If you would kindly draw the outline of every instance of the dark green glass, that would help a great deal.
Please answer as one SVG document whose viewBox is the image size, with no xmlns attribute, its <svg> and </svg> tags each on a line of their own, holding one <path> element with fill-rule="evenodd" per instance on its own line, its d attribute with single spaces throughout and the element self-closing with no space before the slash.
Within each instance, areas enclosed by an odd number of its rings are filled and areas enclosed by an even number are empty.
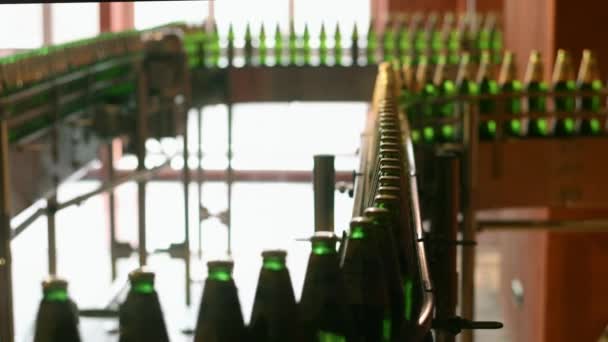
<svg viewBox="0 0 608 342">
<path fill-rule="evenodd" d="M 581 109 L 586 112 L 597 113 L 601 111 L 601 97 L 599 94 L 603 87 L 601 80 L 595 80 L 590 83 L 584 83 L 579 86 L 579 90 L 589 92 L 596 93 L 598 95 L 582 96 L 581 101 Z M 601 135 L 603 128 L 600 121 L 596 118 L 582 120 L 581 125 L 581 134 L 584 135 L 592 136 Z"/>
<path fill-rule="evenodd" d="M 259 65 L 264 67 L 267 63 L 267 52 L 266 35 L 264 26 L 262 23 L 259 36 L 258 52 L 259 60 Z"/>
<path fill-rule="evenodd" d="M 125 301 L 120 305 L 119 312 L 120 335 L 119 342 L 137 342 L 141 341 L 162 342 L 168 342 L 169 339 L 163 315 L 158 296 L 154 288 L 154 274 L 146 271 L 136 270 L 130 274 L 131 287 Z"/>
<path fill-rule="evenodd" d="M 253 52 L 253 45 L 252 36 L 249 23 L 248 25 L 247 23 L 246 28 L 244 40 L 244 55 L 245 65 L 247 66 L 251 66 L 252 64 Z"/>
<path fill-rule="evenodd" d="M 479 93 L 482 95 L 496 95 L 500 93 L 500 90 L 496 80 L 484 77 L 479 85 Z M 497 125 L 495 120 L 489 120 L 480 124 L 480 130 L 479 135 L 482 140 L 494 139 L 496 137 Z M 492 115 L 496 113 L 496 99 L 479 99 L 479 111 L 481 115 Z"/>
<path fill-rule="evenodd" d="M 51 279 L 43 282 L 43 297 L 40 303 L 36 318 L 34 336 L 33 342 L 80 342 L 81 340 L 78 330 L 78 310 L 74 302 L 71 301 L 67 293 L 67 282 L 57 279 Z"/>
<path fill-rule="evenodd" d="M 275 65 L 279 66 L 283 64 L 283 37 L 279 26 L 278 23 L 275 29 L 275 36 L 274 41 L 275 39 L 274 49 Z"/>
<path fill-rule="evenodd" d="M 544 118 L 534 118 L 529 120 L 528 133 L 529 136 L 538 137 L 544 137 L 549 135 L 549 127 L 548 120 Z M 546 96 L 540 95 L 534 95 L 532 96 L 528 96 L 528 111 L 532 113 L 546 113 Z M 528 84 L 527 91 L 533 93 L 546 93 L 548 89 L 547 83 L 534 81 Z"/>
<path fill-rule="evenodd" d="M 383 55 L 384 61 L 392 61 L 397 58 L 396 53 L 396 42 L 395 33 L 392 27 L 387 26 L 383 35 Z"/>
<path fill-rule="evenodd" d="M 367 65 L 376 64 L 377 62 L 376 58 L 376 54 L 378 46 L 378 38 L 375 30 L 373 20 L 370 24 L 367 35 L 367 42 L 366 51 Z"/>
<path fill-rule="evenodd" d="M 227 39 L 227 52 L 228 66 L 233 66 L 234 61 L 235 41 L 235 36 L 232 24 L 230 24 L 229 27 Z"/>
<path fill-rule="evenodd" d="M 575 95 L 556 95 L 554 98 L 555 111 L 559 113 L 574 113 L 575 109 Z M 568 117 L 564 118 L 561 118 L 557 120 L 555 128 L 555 135 L 560 136 L 570 136 L 574 135 L 576 130 L 575 123 L 575 119 L 572 117 Z M 576 86 L 575 81 L 571 80 L 566 81 L 559 81 L 553 85 L 553 92 L 571 93 L 576 91 Z"/>
<path fill-rule="evenodd" d="M 327 35 L 326 33 L 324 24 L 322 24 L 321 27 L 319 41 L 320 45 L 319 46 L 319 54 L 320 64 L 323 65 L 327 65 L 328 48 L 327 43 Z"/>
<path fill-rule="evenodd" d="M 311 54 L 310 35 L 309 30 L 307 24 L 305 24 L 302 39 L 302 56 L 304 65 L 311 65 Z"/>
<path fill-rule="evenodd" d="M 342 38 L 339 26 L 337 23 L 334 35 L 334 62 L 336 66 L 338 66 L 342 65 L 343 61 L 343 53 L 342 42 Z"/>
<path fill-rule="evenodd" d="M 296 65 L 297 63 L 297 51 L 298 39 L 295 30 L 293 21 L 291 21 L 290 24 L 289 35 L 288 40 L 289 60 L 289 64 L 292 65 Z"/>
<path fill-rule="evenodd" d="M 398 35 L 398 40 L 399 54 L 401 58 L 401 62 L 403 63 L 406 56 L 410 57 L 412 53 L 411 46 L 411 36 L 407 27 L 406 26 L 402 26 L 399 30 Z"/>
<path fill-rule="evenodd" d="M 514 115 L 520 115 L 522 110 L 521 107 L 521 99 L 520 95 L 522 90 L 522 86 L 520 81 L 516 80 L 512 80 L 502 85 L 501 89 L 502 93 L 506 95 L 504 107 L 504 113 Z M 521 121 L 517 119 L 507 121 L 505 129 L 505 133 L 510 136 L 521 136 L 522 132 Z"/>
<path fill-rule="evenodd" d="M 356 23 L 355 23 L 353 27 L 353 30 L 351 36 L 351 53 L 352 65 L 356 66 L 357 65 L 359 64 L 359 38 L 358 31 Z"/>
</svg>

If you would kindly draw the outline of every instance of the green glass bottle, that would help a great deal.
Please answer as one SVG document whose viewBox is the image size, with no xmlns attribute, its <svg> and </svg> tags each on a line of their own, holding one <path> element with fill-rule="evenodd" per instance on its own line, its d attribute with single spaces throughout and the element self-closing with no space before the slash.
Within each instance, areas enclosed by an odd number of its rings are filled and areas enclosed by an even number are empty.
<svg viewBox="0 0 608 342">
<path fill-rule="evenodd" d="M 336 26 L 334 36 L 334 64 L 337 66 L 341 66 L 343 62 L 343 58 L 342 39 L 341 32 L 338 24 L 336 24 Z"/>
<path fill-rule="evenodd" d="M 327 40 L 327 35 L 326 33 L 324 24 L 322 22 L 321 26 L 319 40 L 319 55 L 320 65 L 326 66 L 327 64 L 328 51 Z"/>
<path fill-rule="evenodd" d="M 249 327 L 253 341 L 281 342 L 286 341 L 303 342 L 303 332 L 290 276 L 285 260 L 287 253 L 282 250 L 267 250 L 262 253 L 263 263 L 258 280 Z"/>
<path fill-rule="evenodd" d="M 445 54 L 441 54 L 438 59 L 433 82 L 437 88 L 438 97 L 449 98 L 455 96 L 457 92 L 455 84 L 446 74 L 447 57 Z M 447 100 L 443 102 L 436 103 L 434 107 L 434 114 L 444 118 L 454 117 L 456 113 L 455 110 L 455 102 L 452 100 Z M 443 142 L 453 142 L 457 139 L 456 124 L 441 124 L 438 130 L 438 141 Z"/>
<path fill-rule="evenodd" d="M 235 36 L 232 24 L 232 22 L 229 26 L 227 41 L 227 52 L 228 66 L 233 66 L 234 64 L 235 39 Z"/>
<path fill-rule="evenodd" d="M 391 327 L 391 317 L 385 308 L 388 306 L 389 296 L 387 289 L 387 276 L 382 264 L 376 239 L 372 234 L 372 221 L 364 216 L 351 219 L 350 232 L 342 264 L 342 270 L 347 287 L 346 292 L 350 310 L 354 315 L 358 332 L 363 341 L 390 341 L 390 327 L 385 335 L 384 325 Z"/>
<path fill-rule="evenodd" d="M 531 52 L 525 75 L 525 88 L 528 93 L 538 93 L 535 95 L 528 95 L 527 99 L 528 109 L 528 113 L 546 113 L 546 95 L 542 95 L 548 91 L 548 87 L 544 80 L 543 71 L 544 68 L 540 52 L 536 50 Z M 528 125 L 528 136 L 537 137 L 545 137 L 549 135 L 549 124 L 547 118 L 530 118 Z"/>
<path fill-rule="evenodd" d="M 417 95 L 417 99 L 423 100 L 430 100 L 434 99 L 438 96 L 438 92 L 433 81 L 429 75 L 429 68 L 427 56 L 423 55 L 419 56 L 419 60 L 416 72 Z M 423 102 L 417 106 L 416 115 L 421 119 L 426 121 L 431 119 L 433 115 L 433 104 L 428 102 Z M 432 143 L 436 141 L 435 128 L 428 123 L 423 126 L 421 134 L 421 140 L 426 143 Z"/>
<path fill-rule="evenodd" d="M 194 342 L 238 342 L 248 340 L 247 332 L 244 323 L 237 293 L 237 289 L 232 276 L 233 262 L 226 260 L 208 261 L 208 275 L 205 281 L 203 293 L 201 300 L 194 339 Z"/>
<path fill-rule="evenodd" d="M 463 52 L 460 62 L 457 74 L 456 81 L 456 85 L 457 91 L 459 95 L 468 96 L 476 96 L 479 92 L 478 84 L 476 83 L 475 72 L 475 67 L 474 63 L 472 63 L 469 52 Z M 470 110 L 470 106 L 471 102 L 465 101 L 461 103 L 460 110 L 466 116 L 466 112 Z"/>
<path fill-rule="evenodd" d="M 311 54 L 310 35 L 309 30 L 307 24 L 305 24 L 302 39 L 302 56 L 304 65 L 311 65 Z"/>
<path fill-rule="evenodd" d="M 441 27 L 436 23 L 429 29 L 432 30 L 428 33 L 430 37 L 431 59 L 431 64 L 438 64 L 439 60 L 441 54 L 445 53 L 446 49 L 446 41 L 444 38 L 444 30 L 443 26 Z M 450 23 L 443 23 L 444 26 Z M 447 57 L 446 62 L 447 64 Z"/>
<path fill-rule="evenodd" d="M 568 95 L 576 91 L 576 84 L 574 78 L 574 71 L 572 67 L 570 55 L 564 49 L 559 49 L 557 55 L 555 65 L 553 71 L 553 91 L 562 93 L 562 95 L 554 95 L 554 108 L 557 113 L 573 113 L 575 110 L 575 95 Z M 572 136 L 576 133 L 576 123 L 574 117 L 566 117 L 557 119 L 555 127 L 554 134 L 561 137 Z"/>
<path fill-rule="evenodd" d="M 383 41 L 383 57 L 384 61 L 392 61 L 396 59 L 396 45 L 395 28 L 392 22 L 388 21 L 384 30 L 382 39 Z"/>
<path fill-rule="evenodd" d="M 352 65 L 355 66 L 359 64 L 359 36 L 357 27 L 356 22 L 353 27 L 353 30 L 351 36 L 351 53 Z"/>
<path fill-rule="evenodd" d="M 293 21 L 290 21 L 289 34 L 288 40 L 289 60 L 289 64 L 292 65 L 297 65 L 297 60 L 298 42 L 298 38 L 296 34 L 294 25 Z"/>
<path fill-rule="evenodd" d="M 458 27 L 452 27 L 449 31 L 447 39 L 447 44 L 449 64 L 455 64 L 459 63 L 460 54 L 461 48 L 461 33 Z"/>
<path fill-rule="evenodd" d="M 344 280 L 344 275 L 340 268 L 339 256 L 336 250 L 336 236 L 330 232 L 317 231 L 311 239 L 311 251 L 307 265 L 299 308 L 300 315 L 305 331 L 306 341 L 325 342 L 337 342 L 356 341 L 358 336 L 354 320 L 353 313 L 349 309 L 347 291 L 347 285 Z"/>
<path fill-rule="evenodd" d="M 265 30 L 263 22 L 261 25 L 259 37 L 258 47 L 258 51 L 259 65 L 262 66 L 266 66 L 267 64 L 267 50 L 266 35 Z"/>
<path fill-rule="evenodd" d="M 219 33 L 218 30 L 217 25 L 214 21 L 211 37 L 211 46 L 210 50 L 211 58 L 211 66 L 214 67 L 218 67 L 221 53 Z"/>
<path fill-rule="evenodd" d="M 497 64 L 501 62 L 500 57 L 501 59 L 504 44 L 503 43 L 503 32 L 500 23 L 499 17 L 493 14 L 493 26 L 491 31 L 490 48 L 493 53 L 495 63 Z"/>
<path fill-rule="evenodd" d="M 119 342 L 137 342 L 141 341 L 168 342 L 169 339 L 159 299 L 154 287 L 154 273 L 148 271 L 144 269 L 137 269 L 129 274 L 131 287 L 126 298 L 125 302 L 120 305 L 119 312 L 120 335 Z"/>
<path fill-rule="evenodd" d="M 67 281 L 58 278 L 52 277 L 43 282 L 43 297 L 40 303 L 35 323 L 34 342 L 80 342 L 81 340 L 78 328 L 78 310 L 75 304 L 70 299 L 67 292 Z"/>
<path fill-rule="evenodd" d="M 479 95 L 496 95 L 500 93 L 500 89 L 496 81 L 495 67 L 491 59 L 491 55 L 488 51 L 484 51 L 481 56 L 481 60 L 477 77 L 477 81 L 479 86 Z M 480 126 L 479 136 L 481 140 L 490 140 L 496 138 L 497 125 L 495 120 L 488 120 L 481 123 Z M 489 98 L 479 99 L 479 114 L 483 117 L 487 117 L 496 113 L 497 108 L 496 103 L 496 99 Z"/>
<path fill-rule="evenodd" d="M 499 77 L 499 83 L 502 93 L 507 96 L 504 100 L 504 104 L 501 112 L 507 114 L 515 116 L 519 116 L 522 112 L 521 103 L 521 97 L 522 87 L 521 83 L 517 78 L 516 60 L 513 53 L 506 50 L 503 60 Z M 504 131 L 506 135 L 513 137 L 520 137 L 522 134 L 522 125 L 520 119 L 512 119 L 505 123 Z"/>
<path fill-rule="evenodd" d="M 275 29 L 275 33 L 274 40 L 275 40 L 274 47 L 274 51 L 275 65 L 280 67 L 283 63 L 283 37 L 280 28 L 279 24 L 277 24 Z"/>
<path fill-rule="evenodd" d="M 414 44 L 414 50 L 415 56 L 414 63 L 418 64 L 421 58 L 427 54 L 428 42 L 427 36 L 427 32 L 421 18 L 413 24 Z"/>
<path fill-rule="evenodd" d="M 374 22 L 371 20 L 367 35 L 366 57 L 367 61 L 367 65 L 377 64 L 377 59 L 376 57 L 378 45 L 378 38 L 374 26 Z"/>
<path fill-rule="evenodd" d="M 397 36 L 399 52 L 400 59 L 403 65 L 406 58 L 411 60 L 412 52 L 411 41 L 411 37 L 410 32 L 407 25 L 402 25 L 399 29 Z"/>
<path fill-rule="evenodd" d="M 253 53 L 253 45 L 252 36 L 249 23 L 247 23 L 246 28 L 244 40 L 244 56 L 245 64 L 246 66 L 250 66 L 252 65 Z"/>
<path fill-rule="evenodd" d="M 600 92 L 602 91 L 603 86 L 596 58 L 592 51 L 588 49 L 584 50 L 578 76 L 577 87 L 580 91 L 592 93 L 589 95 L 582 95 L 580 99 L 580 110 L 587 113 L 600 113 L 602 105 Z M 604 129 L 598 118 L 591 118 L 581 120 L 580 133 L 586 136 L 594 136 L 601 135 Z"/>
</svg>

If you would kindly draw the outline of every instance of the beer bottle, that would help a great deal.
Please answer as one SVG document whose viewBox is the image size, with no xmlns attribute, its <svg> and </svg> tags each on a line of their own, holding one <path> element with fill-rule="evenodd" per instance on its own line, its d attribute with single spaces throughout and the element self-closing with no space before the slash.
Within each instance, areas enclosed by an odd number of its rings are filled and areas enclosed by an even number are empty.
<svg viewBox="0 0 608 342">
<path fill-rule="evenodd" d="M 321 26 L 319 42 L 319 55 L 320 65 L 324 65 L 323 66 L 327 65 L 328 48 L 327 43 L 327 35 L 326 33 L 324 24 L 322 22 Z"/>
<path fill-rule="evenodd" d="M 520 95 L 522 90 L 522 86 L 520 82 L 517 78 L 516 62 L 513 53 L 509 51 L 505 51 L 504 57 L 499 77 L 501 92 L 507 96 L 502 102 L 504 103 L 502 113 L 513 115 L 521 115 L 521 100 Z M 521 122 L 520 119 L 511 119 L 506 124 L 504 130 L 507 135 L 516 137 L 521 136 L 522 132 Z"/>
<path fill-rule="evenodd" d="M 336 66 L 341 66 L 342 64 L 342 55 L 343 57 L 342 48 L 342 39 L 340 30 L 338 24 L 336 24 L 336 27 L 334 35 L 334 62 Z"/>
<path fill-rule="evenodd" d="M 196 328 L 194 342 L 238 342 L 247 340 L 247 332 L 244 324 L 236 287 L 232 277 L 233 262 L 228 260 L 208 261 L 208 276 L 204 284 L 204 288 L 199 311 Z"/>
<path fill-rule="evenodd" d="M 416 78 L 418 98 L 423 101 L 431 100 L 436 98 L 438 94 L 437 89 L 428 74 L 428 59 L 425 55 L 419 57 L 419 62 L 416 74 Z M 418 115 L 421 120 L 429 120 L 433 114 L 433 104 L 429 102 L 424 102 L 418 105 Z M 431 143 L 435 141 L 435 130 L 433 126 L 428 124 L 423 127 L 421 136 L 423 141 L 427 143 Z"/>
<path fill-rule="evenodd" d="M 475 65 L 471 61 L 469 52 L 463 52 L 460 62 L 457 74 L 456 81 L 456 85 L 457 91 L 459 95 L 469 96 L 473 96 L 477 95 L 479 90 L 475 78 L 475 71 L 474 69 Z M 470 101 L 461 101 L 459 107 L 460 113 L 465 113 L 465 111 L 470 111 L 469 107 L 471 103 Z"/>
<path fill-rule="evenodd" d="M 502 55 L 503 45 L 503 34 L 499 18 L 494 15 L 494 23 L 493 28 L 491 32 L 491 36 L 490 47 L 493 53 L 494 57 L 494 62 L 497 64 L 501 62 L 500 59 Z"/>
<path fill-rule="evenodd" d="M 140 268 L 130 273 L 129 276 L 131 287 L 124 303 L 120 306 L 119 313 L 120 335 L 119 342 L 137 342 L 141 341 L 160 342 L 168 342 L 169 340 L 162 311 L 158 297 L 154 287 L 154 273 L 148 271 Z"/>
<path fill-rule="evenodd" d="M 542 95 L 548 91 L 547 85 L 544 81 L 543 72 L 543 65 L 540 52 L 535 50 L 531 52 L 525 75 L 525 85 L 527 93 L 538 93 L 535 95 L 528 95 L 527 99 L 528 109 L 529 113 L 546 113 L 546 95 Z M 532 118 L 529 120 L 528 131 L 528 135 L 535 137 L 543 137 L 549 134 L 548 120 L 544 118 Z"/>
<path fill-rule="evenodd" d="M 375 207 L 367 208 L 364 212 L 366 217 L 372 221 L 372 225 L 373 233 L 376 238 L 377 247 L 382 261 L 382 265 L 386 279 L 388 293 L 390 317 L 391 321 L 390 336 L 390 341 L 401 341 L 406 337 L 401 335 L 403 330 L 406 317 L 405 312 L 406 304 L 406 300 L 404 296 L 403 288 L 406 266 L 400 264 L 398 247 L 395 239 L 401 237 L 396 227 L 391 224 L 391 213 L 387 208 L 381 207 L 382 203 L 377 203 L 377 198 L 389 197 L 397 202 L 397 198 L 393 195 L 377 195 L 374 201 Z M 390 208 L 394 210 L 398 208 Z"/>
<path fill-rule="evenodd" d="M 603 87 L 595 55 L 589 50 L 584 50 L 578 76 L 577 86 L 580 91 L 592 93 L 582 95 L 580 101 L 580 110 L 587 113 L 593 113 L 597 114 L 601 109 L 602 106 L 600 93 Z M 597 118 L 591 118 L 589 119 L 583 119 L 581 123 L 581 134 L 590 136 L 601 135 L 603 128 Z"/>
<path fill-rule="evenodd" d="M 411 61 L 412 52 L 411 45 L 411 37 L 410 32 L 407 25 L 401 25 L 398 31 L 397 37 L 400 59 L 403 65 L 405 62 L 406 58 L 410 59 L 410 63 Z"/>
<path fill-rule="evenodd" d="M 50 277 L 42 282 L 43 293 L 43 297 L 40 303 L 36 319 L 35 328 L 34 342 L 80 342 L 81 340 L 78 330 L 78 311 L 74 302 L 72 302 L 67 293 L 67 281 L 54 277 Z"/>
<path fill-rule="evenodd" d="M 488 51 L 484 51 L 481 56 L 481 60 L 477 77 L 477 82 L 479 85 L 479 91 L 480 95 L 492 96 L 498 94 L 500 90 L 495 77 L 495 71 L 494 66 L 491 60 L 491 56 Z M 479 137 L 483 140 L 495 139 L 497 127 L 495 120 L 488 120 L 481 123 L 480 126 Z M 493 115 L 496 111 L 496 99 L 490 98 L 483 98 L 479 100 L 479 112 L 481 116 L 486 116 Z"/>
<path fill-rule="evenodd" d="M 342 265 L 342 269 L 347 287 L 347 294 L 350 312 L 354 315 L 355 324 L 362 341 L 386 341 L 390 339 L 391 320 L 390 311 L 386 310 L 389 302 L 386 277 L 380 256 L 376 239 L 372 235 L 372 220 L 362 217 L 355 217 L 351 221 L 347 247 Z M 388 326 L 385 336 L 384 325 Z"/>
<path fill-rule="evenodd" d="M 340 267 L 339 256 L 336 251 L 336 237 L 332 232 L 317 231 L 311 239 L 312 247 L 307 266 L 301 298 L 299 305 L 299 310 L 304 329 L 306 341 L 331 342 L 357 341 L 355 328 L 352 313 L 349 309 L 346 294 L 346 285 Z"/>
<path fill-rule="evenodd" d="M 414 36 L 414 48 L 415 56 L 414 63 L 417 65 L 422 57 L 426 56 L 427 46 L 427 36 L 425 28 L 422 21 L 422 18 L 420 16 L 413 18 L 412 28 L 413 28 L 412 32 Z"/>
<path fill-rule="evenodd" d="M 359 38 L 358 31 L 356 23 L 355 23 L 353 27 L 353 30 L 351 36 L 351 53 L 352 65 L 355 66 L 359 64 Z"/>
<path fill-rule="evenodd" d="M 558 51 L 553 72 L 553 91 L 562 94 L 558 95 L 554 95 L 554 110 L 559 113 L 573 113 L 575 109 L 575 96 L 569 94 L 576 90 L 576 84 L 574 78 L 574 72 L 571 63 L 570 55 L 565 50 L 561 49 Z M 570 136 L 574 135 L 576 130 L 574 117 L 565 117 L 557 119 L 555 127 L 555 136 Z"/>
<path fill-rule="evenodd" d="M 305 65 L 310 65 L 311 63 L 311 52 L 310 39 L 310 35 L 309 30 L 307 24 L 305 24 L 302 39 L 302 53 L 304 64 Z"/>
<path fill-rule="evenodd" d="M 267 62 L 267 50 L 266 37 L 264 25 L 262 22 L 260 30 L 258 46 L 259 64 L 261 66 L 265 66 Z"/>
<path fill-rule="evenodd" d="M 245 65 L 247 66 L 251 66 L 252 64 L 253 52 L 253 43 L 251 31 L 249 23 L 246 23 L 246 28 L 244 40 L 244 53 Z"/>
<path fill-rule="evenodd" d="M 447 57 L 445 54 L 441 54 L 439 57 L 435 72 L 433 84 L 436 84 L 438 96 L 448 99 L 456 94 L 456 87 L 453 81 L 445 75 L 446 71 Z M 439 116 L 445 118 L 455 117 L 455 105 L 453 100 L 447 100 L 444 102 L 438 102 L 435 106 L 435 113 Z M 441 124 L 440 127 L 438 140 L 442 142 L 451 142 L 456 140 L 456 129 L 454 124 Z"/>
<path fill-rule="evenodd" d="M 219 66 L 220 54 L 221 54 L 219 34 L 218 31 L 217 25 L 214 21 L 212 32 L 210 38 L 210 49 L 209 49 L 211 57 L 211 66 L 213 67 L 217 67 Z"/>
<path fill-rule="evenodd" d="M 289 59 L 289 64 L 292 65 L 296 65 L 297 63 L 297 58 L 298 40 L 297 36 L 295 32 L 295 29 L 293 21 L 290 21 L 289 35 L 288 39 Z"/>
<path fill-rule="evenodd" d="M 432 62 L 434 64 L 438 64 L 441 54 L 445 52 L 445 51 L 444 28 L 436 24 L 434 24 L 429 33 L 430 35 L 430 39 Z M 448 21 L 447 23 L 443 23 L 443 25 L 451 25 Z"/>
<path fill-rule="evenodd" d="M 230 24 L 229 27 L 227 39 L 227 52 L 228 66 L 233 66 L 234 61 L 235 41 L 235 36 L 232 24 Z"/>
<path fill-rule="evenodd" d="M 367 42 L 366 51 L 367 65 L 376 64 L 377 62 L 376 56 L 378 44 L 378 40 L 373 21 L 370 21 L 369 28 L 367 34 Z"/>
<path fill-rule="evenodd" d="M 275 30 L 275 37 L 274 49 L 275 65 L 280 67 L 283 63 L 283 37 L 280 28 L 279 24 L 277 24 Z"/>
<path fill-rule="evenodd" d="M 388 21 L 383 34 L 383 61 L 393 61 L 396 57 L 396 48 L 395 44 L 396 42 L 394 28 L 392 22 Z"/>
<path fill-rule="evenodd" d="M 302 330 L 291 280 L 285 261 L 287 252 L 280 250 L 270 250 L 262 252 L 263 264 L 260 273 L 254 301 L 250 324 L 251 337 L 253 341 L 268 342 L 299 341 L 303 341 Z"/>
</svg>

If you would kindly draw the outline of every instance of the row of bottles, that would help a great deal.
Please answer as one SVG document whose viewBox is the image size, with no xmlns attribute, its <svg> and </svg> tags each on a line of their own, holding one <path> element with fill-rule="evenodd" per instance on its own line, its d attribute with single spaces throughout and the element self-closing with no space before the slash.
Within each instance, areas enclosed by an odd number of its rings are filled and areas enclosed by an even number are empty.
<svg viewBox="0 0 608 342">
<path fill-rule="evenodd" d="M 492 140 L 501 137 L 542 137 L 597 136 L 605 133 L 605 121 L 600 114 L 604 106 L 603 83 L 601 79 L 596 58 L 589 49 L 583 52 L 577 78 L 575 74 L 570 55 L 567 51 L 559 49 L 553 69 L 551 87 L 545 82 L 543 61 L 539 52 L 534 50 L 530 55 L 523 83 L 517 78 L 517 64 L 514 53 L 506 51 L 499 69 L 492 63 L 490 53 L 483 51 L 478 67 L 468 53 L 463 54 L 455 74 L 449 69 L 446 55 L 441 56 L 433 72 L 426 58 L 422 59 L 416 67 L 407 64 L 403 65 L 405 84 L 400 98 L 413 125 L 412 136 L 415 142 L 455 142 L 462 136 L 460 125 L 456 120 L 457 114 L 466 111 L 463 101 L 448 100 L 456 96 L 479 95 L 478 106 L 480 117 L 479 137 L 483 140 Z M 513 119 L 500 121 L 500 126 L 492 115 L 512 115 Z M 547 117 L 549 105 L 557 117 L 553 119 Z M 522 119 L 522 113 L 527 113 L 528 119 Z"/>
<path fill-rule="evenodd" d="M 435 63 L 441 53 L 448 53 L 450 62 L 457 63 L 457 57 L 463 51 L 469 51 L 476 59 L 480 50 L 493 50 L 494 61 L 499 61 L 502 48 L 502 34 L 497 18 L 494 14 L 472 16 L 462 14 L 457 19 L 453 13 L 447 13 L 442 17 L 435 12 L 425 16 L 419 12 L 410 16 L 406 14 L 393 17 L 388 21 L 382 30 L 377 31 L 377 25 L 372 21 L 367 29 L 365 36 L 359 33 L 359 28 L 354 25 L 347 45 L 339 25 L 330 28 L 322 24 L 317 39 L 313 39 L 306 23 L 302 32 L 296 32 L 294 22 L 290 23 L 287 34 L 277 23 L 272 38 L 267 31 L 267 27 L 262 24 L 257 35 L 253 34 L 248 23 L 241 43 L 238 47 L 232 24 L 229 25 L 225 44 L 223 44 L 216 23 L 211 24 L 211 30 L 206 30 L 206 25 L 191 27 L 182 26 L 185 32 L 184 44 L 191 67 L 220 67 L 220 60 L 225 58 L 227 66 L 235 66 L 236 50 L 241 51 L 244 66 L 323 65 L 372 65 L 382 61 L 402 60 L 411 57 L 415 64 L 420 56 L 427 55 L 431 56 L 431 62 Z"/>
</svg>

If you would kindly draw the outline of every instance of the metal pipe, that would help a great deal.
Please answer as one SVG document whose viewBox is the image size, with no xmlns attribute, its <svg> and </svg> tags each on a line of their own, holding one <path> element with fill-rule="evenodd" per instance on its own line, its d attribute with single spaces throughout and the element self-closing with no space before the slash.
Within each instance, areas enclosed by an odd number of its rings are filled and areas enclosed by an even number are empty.
<svg viewBox="0 0 608 342">
<path fill-rule="evenodd" d="M 335 181 L 335 172 L 334 163 L 335 157 L 332 155 L 314 155 L 313 180 L 314 204 L 314 225 L 315 231 L 334 231 L 334 203 Z"/>
<path fill-rule="evenodd" d="M 116 263 L 115 246 L 117 242 L 116 239 L 116 226 L 115 195 L 113 189 L 110 189 L 108 195 L 109 217 L 110 243 L 111 269 L 111 274 L 112 280 L 115 280 L 117 275 Z M 108 182 L 112 183 L 115 177 L 114 164 L 114 150 L 113 141 L 106 145 L 108 158 L 107 162 Z"/>
<path fill-rule="evenodd" d="M 57 201 L 55 194 L 47 201 L 47 234 L 48 256 L 48 271 L 49 275 L 57 275 L 56 240 L 56 222 L 55 217 Z"/>
<path fill-rule="evenodd" d="M 464 106 L 470 109 L 464 113 L 470 115 L 464 119 L 465 128 L 464 143 L 466 152 L 464 163 L 464 169 L 462 173 L 463 178 L 462 182 L 465 190 L 463 201 L 463 228 L 462 239 L 465 241 L 475 241 L 476 229 L 476 205 L 475 201 L 476 195 L 476 177 L 478 130 L 478 107 L 476 103 L 468 103 Z M 474 316 L 474 283 L 475 261 L 475 252 L 474 245 L 462 245 L 461 269 L 462 273 L 461 284 L 461 316 L 466 319 L 473 320 Z M 461 336 L 461 342 L 473 342 L 473 332 L 470 330 L 464 330 Z"/>
<path fill-rule="evenodd" d="M 146 169 L 145 164 L 145 160 L 146 152 L 145 143 L 148 136 L 147 127 L 148 114 L 147 109 L 147 86 L 146 73 L 141 66 L 138 73 L 137 96 L 137 147 L 138 171 L 142 171 Z M 147 257 L 146 242 L 146 207 L 145 203 L 146 195 L 146 180 L 139 180 L 137 189 L 138 193 L 137 197 L 138 203 L 138 240 L 139 244 L 138 249 L 139 262 L 140 266 L 145 266 Z"/>
<path fill-rule="evenodd" d="M 227 173 L 227 212 L 226 221 L 228 236 L 228 242 L 227 251 L 228 255 L 231 255 L 232 235 L 231 219 L 231 215 L 232 201 L 231 202 L 232 194 L 233 173 L 232 162 L 233 152 L 232 145 L 233 123 L 233 111 L 232 104 L 230 101 L 227 105 L 228 109 L 228 150 L 227 154 L 228 158 Z"/>
<path fill-rule="evenodd" d="M 0 326 L 0 341 L 7 342 L 14 342 L 14 328 L 12 278 L 12 260 L 10 244 L 11 240 L 11 227 L 10 223 L 11 215 L 11 195 L 9 169 L 8 141 L 8 129 L 6 120 L 1 120 L 0 123 L 0 295 Z"/>
<path fill-rule="evenodd" d="M 189 229 L 190 213 L 189 189 L 190 179 L 190 168 L 188 162 L 189 151 L 188 140 L 189 136 L 188 131 L 188 111 L 186 110 L 184 114 L 185 120 L 183 136 L 183 157 L 184 161 L 183 168 L 183 176 L 184 212 L 184 244 L 185 280 L 186 304 L 190 305 L 191 300 L 190 285 L 190 228 Z"/>
<path fill-rule="evenodd" d="M 202 147 L 202 108 L 197 108 L 197 161 L 198 159 L 197 168 L 197 193 L 198 197 L 197 206 L 198 213 L 197 218 L 198 226 L 197 224 L 198 232 L 198 257 L 201 258 L 202 256 L 202 208 L 203 204 L 202 200 L 203 192 L 203 171 L 202 160 L 203 156 Z"/>
</svg>

